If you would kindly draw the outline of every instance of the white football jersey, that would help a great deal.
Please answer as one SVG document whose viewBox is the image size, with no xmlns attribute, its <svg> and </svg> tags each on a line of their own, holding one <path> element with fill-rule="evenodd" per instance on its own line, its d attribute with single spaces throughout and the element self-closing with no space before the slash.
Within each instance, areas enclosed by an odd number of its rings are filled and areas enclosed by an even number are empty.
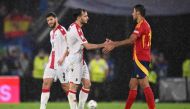
<svg viewBox="0 0 190 109">
<path fill-rule="evenodd" d="M 58 60 L 62 57 L 64 52 L 65 52 L 67 48 L 66 35 L 67 34 L 66 30 L 63 26 L 59 25 L 58 27 L 50 32 L 50 39 L 51 45 L 52 49 L 51 47 L 51 52 L 49 58 L 48 67 L 50 67 L 52 69 L 57 69 L 58 65 Z"/>
<path fill-rule="evenodd" d="M 73 59 L 73 61 L 77 61 L 82 62 L 84 61 L 83 57 L 83 53 L 84 47 L 82 44 L 87 43 L 87 42 L 86 38 L 85 38 L 82 30 L 80 26 L 76 23 L 72 23 L 69 28 L 67 34 L 67 42 L 69 50 L 69 54 L 68 58 Z"/>
</svg>

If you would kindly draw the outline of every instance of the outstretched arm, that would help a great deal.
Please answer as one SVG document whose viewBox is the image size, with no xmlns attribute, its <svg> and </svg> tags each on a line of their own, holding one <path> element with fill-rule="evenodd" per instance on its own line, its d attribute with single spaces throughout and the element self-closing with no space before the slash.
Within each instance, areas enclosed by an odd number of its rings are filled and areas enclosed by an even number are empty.
<svg viewBox="0 0 190 109">
<path fill-rule="evenodd" d="M 136 34 L 132 34 L 130 37 L 121 41 L 113 41 L 109 40 L 107 44 L 105 46 L 103 50 L 104 53 L 108 53 L 114 49 L 115 48 L 120 46 L 129 45 L 133 44 L 136 40 L 137 39 L 137 35 Z"/>
<path fill-rule="evenodd" d="M 89 50 L 96 49 L 103 48 L 105 44 L 104 43 L 100 44 L 93 44 L 89 43 L 85 43 L 83 44 L 86 49 Z"/>
<path fill-rule="evenodd" d="M 129 45 L 133 44 L 136 40 L 137 39 L 137 35 L 133 34 L 130 36 L 130 37 L 124 40 L 120 41 L 114 41 L 113 44 L 116 48 L 117 47 L 125 45 Z"/>
</svg>

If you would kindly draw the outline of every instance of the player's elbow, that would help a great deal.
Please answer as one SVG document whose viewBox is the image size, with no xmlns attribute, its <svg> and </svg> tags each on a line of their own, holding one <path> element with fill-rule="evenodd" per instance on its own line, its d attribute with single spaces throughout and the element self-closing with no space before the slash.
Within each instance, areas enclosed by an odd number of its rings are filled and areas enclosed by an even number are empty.
<svg viewBox="0 0 190 109">
<path fill-rule="evenodd" d="M 136 39 L 137 38 L 131 37 L 129 40 L 129 44 L 131 45 L 135 43 Z"/>
<path fill-rule="evenodd" d="M 131 39 L 129 39 L 128 42 L 125 42 L 129 45 L 135 44 L 134 43 L 135 41 Z"/>
<path fill-rule="evenodd" d="M 129 44 L 132 44 L 130 45 L 134 44 L 137 38 L 137 36 L 133 34 L 132 35 L 129 39 Z"/>
<path fill-rule="evenodd" d="M 135 40 L 131 40 L 130 43 L 131 45 L 135 43 Z"/>
</svg>

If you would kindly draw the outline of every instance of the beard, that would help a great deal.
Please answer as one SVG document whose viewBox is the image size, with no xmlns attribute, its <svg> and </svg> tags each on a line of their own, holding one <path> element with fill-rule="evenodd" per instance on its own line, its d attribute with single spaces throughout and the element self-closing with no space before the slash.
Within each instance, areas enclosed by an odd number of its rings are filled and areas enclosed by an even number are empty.
<svg viewBox="0 0 190 109">
<path fill-rule="evenodd" d="M 82 19 L 81 22 L 82 25 L 84 25 L 88 23 L 88 20 L 86 21 Z"/>
<path fill-rule="evenodd" d="M 56 24 L 56 22 L 54 22 L 53 25 L 49 25 L 50 28 L 55 28 Z"/>
<path fill-rule="evenodd" d="M 88 24 L 85 22 L 81 22 L 82 25 Z"/>
<path fill-rule="evenodd" d="M 133 24 L 137 24 L 137 19 L 133 19 Z"/>
<path fill-rule="evenodd" d="M 137 18 L 134 18 L 133 16 L 133 21 L 136 22 L 137 22 Z"/>
</svg>

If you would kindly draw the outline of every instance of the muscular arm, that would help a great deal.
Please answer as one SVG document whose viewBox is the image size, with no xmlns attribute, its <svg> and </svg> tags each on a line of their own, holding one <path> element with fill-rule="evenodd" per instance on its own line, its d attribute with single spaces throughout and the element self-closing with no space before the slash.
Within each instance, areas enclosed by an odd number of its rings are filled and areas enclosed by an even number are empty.
<svg viewBox="0 0 190 109">
<path fill-rule="evenodd" d="M 104 43 L 100 44 L 94 44 L 88 43 L 84 43 L 83 46 L 88 50 L 90 50 L 102 48 L 104 47 Z"/>
<path fill-rule="evenodd" d="M 129 45 L 133 44 L 136 40 L 137 39 L 137 35 L 133 34 L 130 36 L 131 37 L 121 41 L 115 41 L 113 42 L 115 47 L 117 47 L 125 45 Z"/>
<path fill-rule="evenodd" d="M 110 40 L 107 45 L 106 44 L 103 50 L 104 53 L 108 53 L 115 48 L 120 46 L 129 45 L 133 44 L 136 40 L 137 39 L 137 35 L 133 34 L 130 36 L 131 37 L 121 41 L 112 41 Z"/>
</svg>

